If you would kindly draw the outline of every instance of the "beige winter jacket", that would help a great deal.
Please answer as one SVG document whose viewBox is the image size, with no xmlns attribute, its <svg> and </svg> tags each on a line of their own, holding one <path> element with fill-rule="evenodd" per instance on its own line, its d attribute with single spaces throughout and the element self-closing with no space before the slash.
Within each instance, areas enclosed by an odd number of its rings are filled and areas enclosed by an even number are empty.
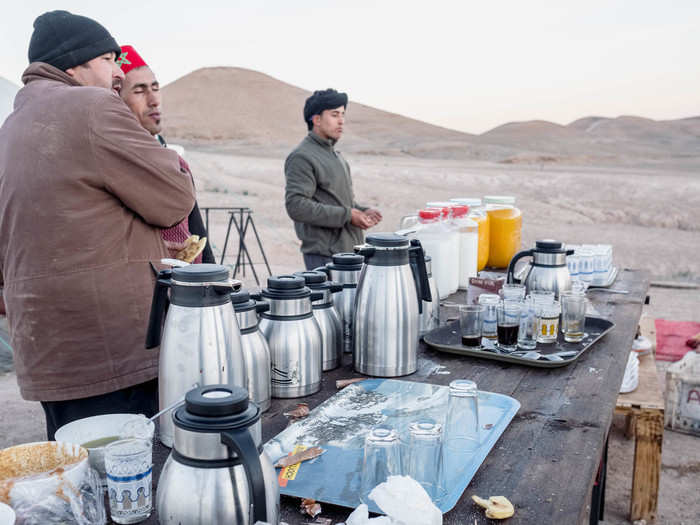
<svg viewBox="0 0 700 525">
<path fill-rule="evenodd" d="M 187 216 L 195 203 L 191 179 L 180 171 L 177 153 L 161 147 L 140 125 L 126 105 L 109 89 L 79 86 L 69 75 L 47 64 L 32 62 L 23 75 L 24 86 L 17 95 L 14 110 L 0 130 L 0 286 L 3 286 L 18 381 L 24 399 L 50 401 L 81 398 L 111 392 L 157 377 L 158 352 L 143 348 L 154 280 L 149 261 L 156 263 L 167 254 L 158 229 L 172 226 Z"/>
</svg>

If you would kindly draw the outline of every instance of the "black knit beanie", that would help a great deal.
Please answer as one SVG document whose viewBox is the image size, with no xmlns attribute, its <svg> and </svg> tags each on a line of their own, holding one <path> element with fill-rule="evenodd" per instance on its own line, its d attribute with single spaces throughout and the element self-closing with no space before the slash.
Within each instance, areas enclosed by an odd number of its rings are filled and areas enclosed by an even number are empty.
<svg viewBox="0 0 700 525">
<path fill-rule="evenodd" d="M 328 89 L 324 90 L 317 90 L 306 100 L 303 112 L 303 116 L 309 130 L 313 129 L 312 116 L 320 114 L 325 110 L 338 108 L 339 106 L 347 107 L 348 97 L 346 93 L 341 93 L 333 89 Z"/>
<path fill-rule="evenodd" d="M 99 23 L 87 17 L 73 14 L 67 11 L 57 10 L 44 13 L 35 19 L 33 26 L 34 30 L 30 41 L 28 54 L 29 62 L 44 62 L 64 71 L 68 69 L 85 63 L 94 58 L 111 51 L 115 51 L 115 60 L 121 53 L 120 47 L 108 31 Z"/>
</svg>

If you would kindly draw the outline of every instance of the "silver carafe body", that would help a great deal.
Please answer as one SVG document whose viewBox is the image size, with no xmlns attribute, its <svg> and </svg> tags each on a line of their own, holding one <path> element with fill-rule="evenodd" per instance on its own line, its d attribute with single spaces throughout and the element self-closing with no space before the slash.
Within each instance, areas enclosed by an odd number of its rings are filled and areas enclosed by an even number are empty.
<svg viewBox="0 0 700 525">
<path fill-rule="evenodd" d="M 303 278 L 292 275 L 268 277 L 268 287 L 262 290 L 261 298 L 270 305 L 269 310 L 261 314 L 259 326 L 268 343 L 271 360 L 271 392 L 273 398 L 289 398 L 302 397 L 319 391 L 321 387 L 322 359 L 322 338 L 320 329 L 313 315 L 312 302 L 323 295 L 307 288 Z"/>
<path fill-rule="evenodd" d="M 265 452 L 261 450 L 261 437 L 252 430 L 259 426 L 260 410 L 255 404 L 249 403 L 248 394 L 244 389 L 223 385 L 196 388 L 187 393 L 185 404 L 171 414 L 175 429 L 173 449 L 164 466 L 157 485 L 156 506 L 160 525 L 252 525 L 258 521 L 279 525 L 279 488 L 275 470 Z"/>
<path fill-rule="evenodd" d="M 198 264 L 161 272 L 155 287 L 147 338 L 147 349 L 160 345 L 159 368 L 159 406 L 161 410 L 173 404 L 195 385 L 228 384 L 247 388 L 247 378 L 242 349 L 241 338 L 236 320 L 231 314 L 231 290 L 240 288 L 240 282 L 230 280 L 228 271 L 224 266 L 209 264 Z M 160 426 L 159 437 L 164 446 L 171 447 L 173 442 L 173 424 L 169 412 L 159 418 Z"/>
<path fill-rule="evenodd" d="M 421 337 L 427 333 L 439 327 L 439 307 L 440 309 L 439 297 L 436 282 L 432 274 L 432 260 L 430 256 L 426 255 L 424 257 L 430 292 L 433 299 L 432 301 L 422 301 L 423 310 L 420 314 L 420 326 L 419 333 Z"/>
<path fill-rule="evenodd" d="M 383 377 L 393 377 L 407 375 L 416 371 L 421 301 L 431 299 L 422 249 L 418 241 L 411 241 L 400 235 L 385 233 L 378 233 L 367 236 L 365 245 L 356 248 L 366 259 L 358 284 L 355 307 L 354 340 L 355 347 L 353 359 L 355 370 L 364 374 Z M 415 275 L 409 262 L 409 249 L 419 253 Z"/>
<path fill-rule="evenodd" d="M 268 303 L 252 301 L 248 292 L 242 291 L 231 294 L 232 303 L 241 336 L 243 356 L 245 362 L 248 384 L 249 399 L 257 404 L 264 413 L 269 409 L 271 402 L 271 394 L 270 371 L 271 366 L 270 353 L 267 341 L 259 329 L 258 324 L 258 314 L 266 311 L 269 307 Z"/>
<path fill-rule="evenodd" d="M 294 273 L 305 279 L 306 286 L 314 292 L 320 292 L 322 297 L 312 302 L 313 314 L 320 329 L 322 340 L 322 371 L 328 371 L 334 369 L 341 365 L 343 352 L 343 335 L 341 322 L 333 303 L 332 297 L 336 294 L 342 292 L 343 288 L 339 283 L 329 282 L 326 273 L 321 271 L 307 271 Z"/>
<path fill-rule="evenodd" d="M 363 264 L 364 258 L 356 253 L 340 253 L 332 255 L 332 261 L 322 268 L 316 270 L 325 270 L 330 280 L 343 286 L 341 292 L 334 294 L 332 300 L 341 322 L 343 333 L 343 352 L 352 354 L 354 346 L 353 342 L 354 310 L 356 290 Z"/>
<path fill-rule="evenodd" d="M 517 253 L 510 262 L 507 273 L 507 282 L 522 282 L 514 277 L 515 263 L 523 257 L 532 257 L 525 271 L 525 277 L 521 280 L 526 287 L 526 291 L 551 291 L 555 293 L 555 297 L 559 298 L 561 292 L 571 289 L 571 276 L 567 266 L 566 257 L 573 254 L 573 250 L 566 250 L 562 242 L 551 240 L 541 240 L 536 242 L 535 248 Z"/>
</svg>

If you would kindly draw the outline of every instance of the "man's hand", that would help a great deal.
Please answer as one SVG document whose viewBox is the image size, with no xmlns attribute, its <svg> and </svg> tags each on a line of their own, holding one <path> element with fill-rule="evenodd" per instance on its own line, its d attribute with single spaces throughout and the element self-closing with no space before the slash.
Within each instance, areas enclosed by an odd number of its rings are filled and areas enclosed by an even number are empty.
<svg viewBox="0 0 700 525">
<path fill-rule="evenodd" d="M 368 215 L 361 211 L 357 209 L 353 208 L 351 211 L 351 221 L 350 221 L 352 225 L 364 230 L 370 228 L 376 224 Z"/>
<path fill-rule="evenodd" d="M 366 215 L 371 219 L 373 220 L 375 225 L 379 223 L 383 218 L 379 210 L 372 208 L 365 210 L 365 215 Z"/>
</svg>

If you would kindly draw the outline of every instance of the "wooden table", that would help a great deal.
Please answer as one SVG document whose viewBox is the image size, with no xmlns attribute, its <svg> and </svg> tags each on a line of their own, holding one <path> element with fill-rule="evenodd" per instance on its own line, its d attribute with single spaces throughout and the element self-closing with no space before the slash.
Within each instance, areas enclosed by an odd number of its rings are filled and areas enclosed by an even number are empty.
<svg viewBox="0 0 700 525">
<path fill-rule="evenodd" d="M 615 412 L 627 416 L 626 434 L 627 438 L 635 438 L 635 449 L 630 507 L 630 520 L 653 520 L 656 516 L 661 465 L 664 419 L 664 397 L 658 378 L 654 354 L 654 352 L 640 357 L 639 374 L 639 382 L 636 390 L 626 394 L 620 394 L 617 400 Z M 642 334 L 651 339 L 655 349 L 655 332 L 653 319 L 647 319 L 640 323 Z"/>
<path fill-rule="evenodd" d="M 400 379 L 446 385 L 454 379 L 467 378 L 474 380 L 480 389 L 510 395 L 521 403 L 521 409 L 484 462 L 454 509 L 444 515 L 444 525 L 466 525 L 491 523 L 471 501 L 472 493 L 484 497 L 499 495 L 507 496 L 517 509 L 509 524 L 580 524 L 588 521 L 592 486 L 602 458 L 631 343 L 635 335 L 649 281 L 646 272 L 621 271 L 613 288 L 629 290 L 629 295 L 594 293 L 589 296 L 598 311 L 616 324 L 615 329 L 598 342 L 576 362 L 563 368 L 543 369 L 463 357 L 438 352 L 420 344 L 418 372 Z M 263 417 L 263 439 L 268 440 L 285 428 L 288 422 L 282 413 L 302 400 L 313 408 L 335 394 L 335 380 L 361 376 L 353 371 L 347 354 L 342 367 L 323 375 L 322 391 L 304 399 L 274 400 L 270 409 Z M 282 496 L 281 501 L 281 519 L 291 525 L 314 521 L 298 513 L 299 499 Z M 331 518 L 334 523 L 345 520 L 352 510 L 322 503 L 322 517 Z M 154 450 L 154 481 L 168 452 L 159 444 Z M 450 374 L 435 374 L 435 369 L 440 366 Z M 148 523 L 156 523 L 155 511 Z"/>
</svg>

